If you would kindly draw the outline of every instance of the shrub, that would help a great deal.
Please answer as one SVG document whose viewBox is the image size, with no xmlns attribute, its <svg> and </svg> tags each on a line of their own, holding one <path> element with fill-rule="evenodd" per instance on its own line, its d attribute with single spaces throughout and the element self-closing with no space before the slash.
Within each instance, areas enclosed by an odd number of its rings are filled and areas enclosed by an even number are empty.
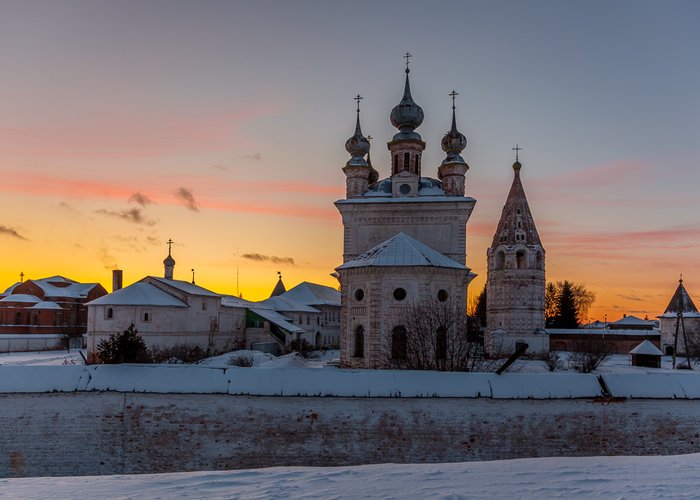
<svg viewBox="0 0 700 500">
<path fill-rule="evenodd" d="M 228 365 L 242 367 L 252 367 L 254 363 L 254 357 L 249 354 L 245 354 L 238 356 L 231 356 L 228 362 Z"/>
<path fill-rule="evenodd" d="M 110 364 L 129 363 L 145 363 L 150 362 L 150 357 L 144 339 L 138 334 L 137 330 L 132 323 L 126 330 L 118 334 L 111 334 L 108 339 L 100 341 L 97 348 L 97 352 L 102 363 Z"/>
<path fill-rule="evenodd" d="M 561 357 L 558 353 L 549 351 L 546 355 L 544 360 L 547 367 L 550 372 L 554 372 L 561 367 L 562 361 Z"/>
<path fill-rule="evenodd" d="M 299 352 L 304 358 L 308 357 L 310 352 L 314 350 L 314 348 L 307 340 L 303 339 L 296 339 L 289 343 L 287 350 L 289 352 Z"/>
<path fill-rule="evenodd" d="M 206 352 L 197 345 L 180 344 L 170 347 L 166 347 L 154 346 L 149 349 L 149 355 L 153 363 L 180 364 L 195 364 L 207 357 Z"/>
</svg>

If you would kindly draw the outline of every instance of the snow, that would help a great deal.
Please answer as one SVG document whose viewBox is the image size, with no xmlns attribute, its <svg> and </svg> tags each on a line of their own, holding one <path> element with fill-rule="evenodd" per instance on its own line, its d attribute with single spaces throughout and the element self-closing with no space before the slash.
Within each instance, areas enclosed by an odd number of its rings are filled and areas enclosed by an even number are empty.
<svg viewBox="0 0 700 500">
<path fill-rule="evenodd" d="M 340 499 L 369 498 L 435 499 L 550 498 L 696 498 L 700 487 L 700 454 L 684 455 L 629 457 L 624 456 L 535 458 L 480 462 L 415 464 L 384 464 L 347 467 L 280 467 L 227 471 L 103 476 L 14 478 L 0 480 L 0 495 L 16 498 L 84 498 L 87 492 L 94 498 L 230 498 L 265 499 L 271 498 Z"/>
<path fill-rule="evenodd" d="M 138 282 L 107 295 L 106 295 L 87 303 L 92 306 L 97 305 L 133 305 L 175 307 L 188 307 L 186 303 L 167 293 L 152 284 L 143 282 Z"/>
<path fill-rule="evenodd" d="M 55 302 L 51 301 L 42 301 L 30 307 L 30 309 L 53 310 L 61 310 L 63 309 L 60 305 Z"/>
<path fill-rule="evenodd" d="M 179 280 L 173 280 L 157 277 L 151 277 L 145 279 L 151 279 L 170 286 L 188 294 L 193 295 L 219 297 L 220 295 L 190 282 Z"/>
<path fill-rule="evenodd" d="M 548 328 L 544 331 L 548 334 L 584 335 L 613 336 L 660 336 L 660 332 L 658 328 L 648 329 L 650 330 L 630 329 L 612 329 L 606 328 L 602 329 L 592 328 L 578 328 L 574 329 L 558 328 Z"/>
<path fill-rule="evenodd" d="M 291 319 L 273 310 L 256 307 L 250 307 L 249 310 L 283 329 L 288 332 L 293 333 L 306 333 L 303 329 L 293 324 Z"/>
<path fill-rule="evenodd" d="M 33 295 L 25 294 L 15 294 L 13 295 L 9 295 L 1 299 L 0 298 L 0 302 L 6 302 L 27 303 L 38 303 L 42 300 Z"/>
<path fill-rule="evenodd" d="M 341 296 L 340 292 L 334 288 L 313 283 L 307 282 L 303 282 L 284 293 L 280 297 L 286 300 L 306 305 L 323 305 L 340 306 Z"/>
<path fill-rule="evenodd" d="M 336 269 L 344 269 L 375 266 L 428 266 L 459 269 L 466 269 L 464 265 L 460 264 L 423 243 L 401 232 L 371 249 L 354 259 L 348 261 Z"/>
<path fill-rule="evenodd" d="M 648 340 L 645 340 L 630 351 L 630 354 L 653 355 L 661 357 L 663 354 L 653 343 Z"/>
<path fill-rule="evenodd" d="M 642 319 L 632 315 L 630 315 L 622 318 L 610 324 L 613 325 L 638 326 L 650 326 L 654 325 L 652 321 Z"/>
</svg>

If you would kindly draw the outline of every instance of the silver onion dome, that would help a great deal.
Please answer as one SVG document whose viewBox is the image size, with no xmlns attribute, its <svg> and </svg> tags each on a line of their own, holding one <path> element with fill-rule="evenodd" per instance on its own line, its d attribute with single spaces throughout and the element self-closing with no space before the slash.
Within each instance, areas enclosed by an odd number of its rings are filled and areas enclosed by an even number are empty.
<svg viewBox="0 0 700 500">
<path fill-rule="evenodd" d="M 452 114 L 452 122 L 450 131 L 444 135 L 441 142 L 441 146 L 443 150 L 447 155 L 443 163 L 459 162 L 463 163 L 464 161 L 460 154 L 467 147 L 467 140 L 465 136 L 457 130 L 454 98 L 457 94 L 454 90 L 452 94 L 453 99 Z"/>
<path fill-rule="evenodd" d="M 348 164 L 363 166 L 367 166 L 367 163 L 363 157 L 369 152 L 370 146 L 369 141 L 363 135 L 361 129 L 359 115 L 359 100 L 362 99 L 359 95 L 355 98 L 358 102 L 356 123 L 355 134 L 346 141 L 345 146 L 346 151 L 351 155 L 351 159 L 348 162 Z"/>
<path fill-rule="evenodd" d="M 422 108 L 413 101 L 410 90 L 409 76 L 410 70 L 406 68 L 406 74 L 404 94 L 399 104 L 392 109 L 390 116 L 391 123 L 403 133 L 410 133 L 423 123 L 424 115 Z"/>
</svg>

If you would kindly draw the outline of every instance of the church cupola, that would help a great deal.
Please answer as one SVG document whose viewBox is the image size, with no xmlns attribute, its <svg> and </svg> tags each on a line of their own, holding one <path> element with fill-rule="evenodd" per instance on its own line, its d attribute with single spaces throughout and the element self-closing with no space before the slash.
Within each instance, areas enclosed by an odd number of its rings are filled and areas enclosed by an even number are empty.
<svg viewBox="0 0 700 500">
<path fill-rule="evenodd" d="M 173 277 L 174 273 L 175 261 L 171 254 L 171 247 L 174 242 L 170 238 L 167 243 L 168 245 L 168 256 L 163 260 L 164 268 L 164 278 L 170 280 L 174 279 Z"/>
<path fill-rule="evenodd" d="M 373 166 L 371 162 L 370 152 L 368 148 L 367 157 L 367 163 L 370 169 L 370 175 L 368 179 L 368 184 L 371 185 L 375 183 L 379 180 L 379 174 L 377 170 Z M 369 134 L 366 139 L 371 143 L 372 138 Z"/>
<path fill-rule="evenodd" d="M 346 150 L 351 156 L 343 170 L 346 175 L 346 192 L 347 198 L 351 198 L 359 196 L 363 194 L 367 191 L 369 182 L 368 181 L 372 170 L 364 157 L 369 153 L 370 145 L 368 140 L 362 134 L 359 116 L 360 108 L 359 103 L 362 98 L 359 94 L 354 98 L 357 102 L 357 111 L 355 134 L 347 140 L 345 146 Z"/>
<path fill-rule="evenodd" d="M 449 195 L 460 196 L 464 196 L 465 192 L 465 175 L 469 167 L 460 154 L 467 147 L 467 139 L 462 133 L 458 131 L 456 124 L 456 118 L 455 97 L 459 94 L 453 90 L 449 95 L 452 97 L 452 122 L 450 131 L 445 134 L 441 142 L 442 149 L 447 154 L 438 170 L 438 177 L 442 181 L 444 191 Z"/>
<path fill-rule="evenodd" d="M 412 183 L 411 192 L 406 193 L 407 187 L 402 191 L 395 193 L 395 195 L 417 195 L 418 180 L 421 174 L 421 157 L 426 144 L 415 130 L 422 123 L 424 116 L 422 108 L 415 103 L 411 95 L 409 77 L 410 70 L 408 66 L 411 53 L 406 53 L 405 85 L 402 100 L 391 110 L 390 121 L 399 130 L 387 145 L 391 155 L 391 169 L 392 177 L 400 175 L 406 178 L 406 174 L 412 174 L 418 178 Z"/>
</svg>

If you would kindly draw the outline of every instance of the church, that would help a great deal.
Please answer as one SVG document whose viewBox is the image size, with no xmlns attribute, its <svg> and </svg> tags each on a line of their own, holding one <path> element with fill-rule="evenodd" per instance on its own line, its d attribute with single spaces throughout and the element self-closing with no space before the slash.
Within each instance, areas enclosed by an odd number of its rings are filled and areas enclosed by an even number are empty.
<svg viewBox="0 0 700 500">
<path fill-rule="evenodd" d="M 387 144 L 391 157 L 390 176 L 382 180 L 371 162 L 369 140 L 361 133 L 359 95 L 357 101 L 355 133 L 344 144 L 350 157 L 343 169 L 346 179 L 346 198 L 335 202 L 344 226 L 343 263 L 337 268 L 341 289 L 341 368 L 387 368 L 406 358 L 408 346 L 411 342 L 408 317 L 417 304 L 430 307 L 450 301 L 465 319 L 468 285 L 475 276 L 466 264 L 466 225 L 477 201 L 465 193 L 466 176 L 469 166 L 461 155 L 467 145 L 467 139 L 457 128 L 455 101 L 456 92 L 452 92 L 452 123 L 440 143 L 445 156 L 437 170 L 437 178 L 425 176 L 421 156 L 427 145 L 417 130 L 424 118 L 424 111 L 413 99 L 410 86 L 408 57 L 406 53 L 405 83 L 402 99 L 391 111 L 390 122 L 398 130 Z M 516 161 L 513 185 L 489 255 L 489 302 L 491 317 L 487 330 L 487 348 L 508 350 L 518 342 L 532 342 L 547 338 L 539 331 L 544 329 L 544 254 L 519 177 L 521 164 Z M 439 333 L 433 347 L 438 358 L 445 347 Z M 548 343 L 544 340 L 537 345 L 537 349 L 546 349 Z"/>
</svg>

